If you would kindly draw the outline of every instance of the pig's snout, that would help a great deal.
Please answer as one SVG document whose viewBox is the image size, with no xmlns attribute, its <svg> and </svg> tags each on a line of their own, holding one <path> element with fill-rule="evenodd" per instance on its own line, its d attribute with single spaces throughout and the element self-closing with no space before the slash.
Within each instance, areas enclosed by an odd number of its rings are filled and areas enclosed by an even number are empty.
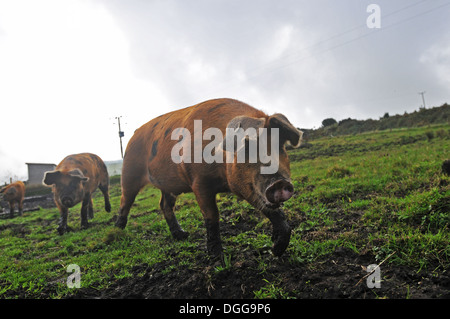
<svg viewBox="0 0 450 319">
<path fill-rule="evenodd" d="M 63 205 L 69 208 L 73 206 L 74 204 L 73 200 L 72 199 L 72 198 L 66 196 L 61 198 L 61 201 Z"/>
<path fill-rule="evenodd" d="M 289 181 L 285 180 L 278 180 L 269 186 L 266 190 L 265 194 L 268 201 L 273 204 L 277 204 L 277 205 L 285 201 L 286 201 L 292 197 L 294 191 L 294 187 L 293 186 Z"/>
</svg>

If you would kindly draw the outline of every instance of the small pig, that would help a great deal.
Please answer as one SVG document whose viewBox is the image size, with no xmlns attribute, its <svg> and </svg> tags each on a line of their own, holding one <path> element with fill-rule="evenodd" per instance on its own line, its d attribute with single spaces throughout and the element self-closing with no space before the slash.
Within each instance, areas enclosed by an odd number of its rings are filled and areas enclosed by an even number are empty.
<svg viewBox="0 0 450 319">
<path fill-rule="evenodd" d="M 177 195 L 188 192 L 194 192 L 204 218 L 207 231 L 207 246 L 209 254 L 215 257 L 222 257 L 222 247 L 219 228 L 219 213 L 216 203 L 216 194 L 223 192 L 231 192 L 246 200 L 267 217 L 273 225 L 273 253 L 277 256 L 281 256 L 289 244 L 291 231 L 284 214 L 279 205 L 293 196 L 294 188 L 290 181 L 290 165 L 284 144 L 289 143 L 295 147 L 300 146 L 302 132 L 297 129 L 281 114 L 268 115 L 242 102 L 230 99 L 215 99 L 162 115 L 148 122 L 135 131 L 127 146 L 123 163 L 121 184 L 122 192 L 119 215 L 116 221 L 116 226 L 123 229 L 126 225 L 128 215 L 137 194 L 146 184 L 152 184 L 161 190 L 160 207 L 165 217 L 172 235 L 176 239 L 185 239 L 188 235 L 179 225 L 173 211 Z M 251 156 L 249 152 L 238 154 L 240 150 L 228 147 L 236 136 L 226 136 L 240 128 L 257 132 L 267 128 L 266 145 L 259 144 L 259 150 L 272 148 L 270 162 L 266 161 L 262 162 L 261 157 L 253 156 L 253 161 L 241 161 L 237 160 L 240 155 Z M 249 146 L 251 141 L 262 140 L 256 134 L 239 137 L 242 146 Z M 265 168 L 270 174 L 261 174 Z M 216 140 L 211 142 L 213 134 Z"/>
<path fill-rule="evenodd" d="M 8 202 L 9 202 L 10 210 L 10 217 L 12 218 L 14 214 L 14 208 L 16 202 L 18 205 L 18 209 L 20 217 L 21 216 L 23 212 L 23 202 L 25 194 L 25 186 L 23 182 L 21 181 L 17 181 L 0 189 L 0 193 L 4 193 L 4 200 Z"/>
<path fill-rule="evenodd" d="M 44 174 L 43 185 L 51 186 L 54 194 L 54 200 L 60 212 L 60 220 L 58 230 L 60 235 L 64 234 L 68 229 L 67 223 L 68 209 L 74 206 L 82 201 L 81 214 L 81 228 L 88 228 L 88 216 L 93 219 L 93 205 L 91 196 L 98 187 L 103 194 L 105 202 L 105 210 L 110 213 L 111 209 L 108 190 L 109 186 L 109 176 L 105 165 L 101 158 L 94 154 L 88 153 L 83 153 L 66 156 L 58 165 L 54 171 L 49 171 Z"/>
</svg>

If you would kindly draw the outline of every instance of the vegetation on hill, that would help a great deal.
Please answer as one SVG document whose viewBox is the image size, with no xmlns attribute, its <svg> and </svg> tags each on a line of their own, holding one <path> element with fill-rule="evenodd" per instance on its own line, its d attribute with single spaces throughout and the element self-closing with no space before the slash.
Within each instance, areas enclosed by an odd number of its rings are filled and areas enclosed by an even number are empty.
<svg viewBox="0 0 450 319">
<path fill-rule="evenodd" d="M 435 124 L 450 124 L 450 106 L 446 103 L 439 107 L 429 108 L 422 108 L 412 113 L 405 113 L 402 115 L 398 115 L 390 116 L 389 113 L 385 113 L 384 116 L 377 120 L 370 119 L 364 120 L 359 120 L 348 118 L 338 122 L 331 118 L 325 119 L 322 123 L 322 127 L 316 130 L 301 129 L 305 132 L 305 137 L 311 139 L 326 136 L 351 135 L 365 132 L 401 128 L 420 127 Z"/>
</svg>

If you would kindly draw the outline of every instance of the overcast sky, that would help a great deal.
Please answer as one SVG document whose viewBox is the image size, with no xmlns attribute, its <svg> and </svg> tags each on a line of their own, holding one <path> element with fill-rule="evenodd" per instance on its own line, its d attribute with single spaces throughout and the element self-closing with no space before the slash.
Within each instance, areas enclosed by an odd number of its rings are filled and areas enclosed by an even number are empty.
<svg viewBox="0 0 450 319">
<path fill-rule="evenodd" d="M 83 152 L 94 152 L 106 161 L 121 159 L 116 117 L 121 115 L 124 149 L 135 129 L 158 115 L 214 98 L 229 97 L 243 101 L 270 114 L 284 113 L 295 126 L 305 128 L 319 127 L 323 119 L 330 117 L 340 120 L 346 118 L 377 119 L 387 112 L 393 115 L 416 110 L 423 105 L 419 92 L 425 91 L 426 107 L 438 106 L 450 100 L 450 0 L 203 0 L 52 0 L 0 0 L 0 182 L 12 178 L 28 180 L 25 162 L 59 163 L 66 155 Z M 366 21 L 373 12 L 367 12 L 368 4 L 378 4 L 381 11 L 381 28 L 368 28 Z"/>
</svg>

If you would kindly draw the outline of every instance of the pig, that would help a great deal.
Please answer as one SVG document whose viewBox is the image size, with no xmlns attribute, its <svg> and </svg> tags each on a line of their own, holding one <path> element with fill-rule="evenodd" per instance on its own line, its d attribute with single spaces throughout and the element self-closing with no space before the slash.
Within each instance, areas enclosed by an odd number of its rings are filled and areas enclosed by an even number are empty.
<svg viewBox="0 0 450 319">
<path fill-rule="evenodd" d="M 294 188 L 290 180 L 290 164 L 285 148 L 285 143 L 299 148 L 303 133 L 292 125 L 283 114 L 275 114 L 270 116 L 242 102 L 231 99 L 215 99 L 162 115 L 150 121 L 137 129 L 127 145 L 123 162 L 121 182 L 122 195 L 116 223 L 117 227 L 124 229 L 127 223 L 127 217 L 137 194 L 146 184 L 151 184 L 161 190 L 161 196 L 159 204 L 173 237 L 178 240 L 187 238 L 188 234 L 180 226 L 173 212 L 176 199 L 179 194 L 190 192 L 194 193 L 203 216 L 207 232 L 207 250 L 211 257 L 222 257 L 223 253 L 219 225 L 219 213 L 216 202 L 216 194 L 226 192 L 231 192 L 244 199 L 265 215 L 272 222 L 272 239 L 274 243 L 272 251 L 275 256 L 281 256 L 289 244 L 291 231 L 280 205 L 293 195 Z M 261 174 L 261 169 L 266 166 L 259 161 L 255 163 L 236 161 L 237 150 L 229 150 L 226 142 L 228 129 L 276 128 L 279 136 L 279 146 L 276 152 L 278 156 L 272 160 L 277 164 L 278 170 L 270 174 Z M 218 161 L 193 160 L 188 158 L 174 160 L 173 149 L 179 147 L 180 140 L 176 133 L 181 128 L 191 132 L 195 131 L 194 122 L 200 120 L 202 125 L 200 135 L 210 128 L 217 128 L 224 138 L 212 152 Z M 194 145 L 179 151 L 199 154 L 197 148 L 201 146 L 203 150 L 212 138 L 205 138 L 201 143 L 194 141 Z M 228 153 L 234 161 L 224 161 Z M 248 144 L 249 138 L 245 136 L 245 143 Z M 267 138 L 269 145 L 272 138 Z"/>
<path fill-rule="evenodd" d="M 82 201 L 81 214 L 81 226 L 83 229 L 88 228 L 88 217 L 93 219 L 93 205 L 91 196 L 98 187 L 104 196 L 105 208 L 107 212 L 111 212 L 111 207 L 108 190 L 109 186 L 109 177 L 106 166 L 100 157 L 94 154 L 88 153 L 68 155 L 60 162 L 54 171 L 47 171 L 44 176 L 43 185 L 52 186 L 52 190 L 54 194 L 54 201 L 60 212 L 60 219 L 58 229 L 60 236 L 70 229 L 67 225 L 68 209 Z"/>
<path fill-rule="evenodd" d="M 25 186 L 23 182 L 21 181 L 17 181 L 6 186 L 1 189 L 0 188 L 0 193 L 4 193 L 4 200 L 8 202 L 9 202 L 10 210 L 10 217 L 12 218 L 14 215 L 14 207 L 16 202 L 18 205 L 18 210 L 20 217 L 23 213 L 23 202 L 25 194 Z"/>
</svg>

